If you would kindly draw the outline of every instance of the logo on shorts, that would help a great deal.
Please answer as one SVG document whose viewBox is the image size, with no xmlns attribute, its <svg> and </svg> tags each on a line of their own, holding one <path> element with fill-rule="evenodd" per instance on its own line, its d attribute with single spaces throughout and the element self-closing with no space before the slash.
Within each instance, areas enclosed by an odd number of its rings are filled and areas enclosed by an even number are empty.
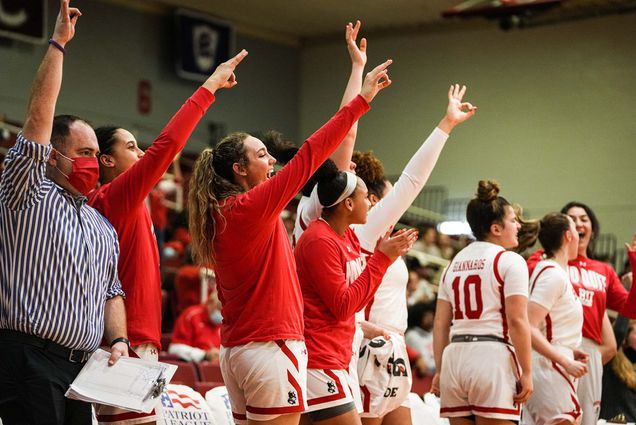
<svg viewBox="0 0 636 425">
<path fill-rule="evenodd" d="M 401 358 L 395 358 L 392 355 L 387 362 L 387 370 L 388 374 L 396 377 L 403 376 L 408 376 L 407 369 L 406 370 L 405 360 Z"/>
<path fill-rule="evenodd" d="M 336 391 L 336 386 L 334 381 L 328 381 L 327 384 L 327 391 L 330 393 L 335 393 Z"/>
<path fill-rule="evenodd" d="M 295 391 L 289 391 L 288 394 L 288 403 L 291 405 L 295 405 L 297 402 L 297 395 Z"/>
</svg>

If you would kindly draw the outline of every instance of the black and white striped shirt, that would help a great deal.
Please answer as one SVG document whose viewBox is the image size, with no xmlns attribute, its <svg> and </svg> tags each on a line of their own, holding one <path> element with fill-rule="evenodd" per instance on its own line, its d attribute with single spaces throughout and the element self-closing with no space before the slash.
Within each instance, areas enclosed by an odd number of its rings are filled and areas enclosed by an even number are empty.
<svg viewBox="0 0 636 425">
<path fill-rule="evenodd" d="M 73 196 L 45 176 L 46 166 L 52 147 L 35 143 L 26 139 L 20 134 L 15 145 L 7 154 L 0 187 L 0 329 L 10 329 L 52 340 L 69 348 L 93 351 L 99 346 L 104 330 L 104 307 L 107 299 L 124 294 L 117 273 L 119 249 L 116 233 L 110 223 L 94 209 L 86 205 L 86 197 Z"/>
</svg>

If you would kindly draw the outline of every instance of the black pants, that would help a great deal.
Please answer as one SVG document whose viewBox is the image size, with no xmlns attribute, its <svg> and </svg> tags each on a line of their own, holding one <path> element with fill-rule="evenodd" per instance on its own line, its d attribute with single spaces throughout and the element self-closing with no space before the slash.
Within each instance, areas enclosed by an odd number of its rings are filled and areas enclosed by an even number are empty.
<svg viewBox="0 0 636 425">
<path fill-rule="evenodd" d="M 65 398 L 64 394 L 83 366 L 83 364 L 69 362 L 68 360 L 37 347 L 15 341 L 0 340 L 0 417 L 5 425 L 54 425 L 70 424 L 75 425 L 88 425 L 92 424 L 91 406 L 87 403 Z"/>
</svg>

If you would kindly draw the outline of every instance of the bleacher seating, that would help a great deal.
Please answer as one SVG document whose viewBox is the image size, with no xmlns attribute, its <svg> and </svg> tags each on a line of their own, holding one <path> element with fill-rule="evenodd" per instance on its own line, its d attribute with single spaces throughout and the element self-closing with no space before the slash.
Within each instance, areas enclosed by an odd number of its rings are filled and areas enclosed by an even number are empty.
<svg viewBox="0 0 636 425">
<path fill-rule="evenodd" d="M 209 362 L 206 361 L 198 363 L 198 367 L 199 375 L 202 381 L 208 381 L 212 382 L 216 381 L 219 382 L 223 382 L 223 377 L 221 371 L 220 366 L 218 362 Z"/>
<path fill-rule="evenodd" d="M 177 366 L 177 370 L 174 375 L 171 381 L 172 384 L 179 384 L 188 386 L 195 389 L 195 384 L 200 381 L 197 368 L 195 363 L 177 360 L 173 360 L 163 359 L 162 361 L 166 363 L 173 364 Z"/>
<path fill-rule="evenodd" d="M 217 387 L 218 387 L 226 385 L 222 382 L 213 382 L 204 381 L 200 382 L 196 382 L 194 388 L 194 389 L 198 392 L 203 396 L 210 390 Z"/>
</svg>

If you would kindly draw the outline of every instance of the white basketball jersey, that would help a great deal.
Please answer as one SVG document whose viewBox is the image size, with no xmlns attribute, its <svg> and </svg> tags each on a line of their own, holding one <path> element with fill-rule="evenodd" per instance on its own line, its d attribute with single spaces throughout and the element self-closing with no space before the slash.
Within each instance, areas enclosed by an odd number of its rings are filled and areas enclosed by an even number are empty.
<svg viewBox="0 0 636 425">
<path fill-rule="evenodd" d="M 541 327 L 542 332 L 550 343 L 574 349 L 580 345 L 582 337 L 583 315 L 583 310 L 580 300 L 575 294 L 567 273 L 559 264 L 552 260 L 544 260 L 539 262 L 534 270 L 530 280 L 530 292 L 529 301 L 536 303 L 547 309 L 548 313 Z"/>
<path fill-rule="evenodd" d="M 453 317 L 451 329 L 451 337 L 455 335 L 492 335 L 508 340 L 508 328 L 505 309 L 505 298 L 514 295 L 528 296 L 528 273 L 525 261 L 516 253 L 504 250 L 501 246 L 487 242 L 478 241 L 471 244 L 458 253 L 444 273 L 438 296 L 452 305 Z"/>
</svg>

